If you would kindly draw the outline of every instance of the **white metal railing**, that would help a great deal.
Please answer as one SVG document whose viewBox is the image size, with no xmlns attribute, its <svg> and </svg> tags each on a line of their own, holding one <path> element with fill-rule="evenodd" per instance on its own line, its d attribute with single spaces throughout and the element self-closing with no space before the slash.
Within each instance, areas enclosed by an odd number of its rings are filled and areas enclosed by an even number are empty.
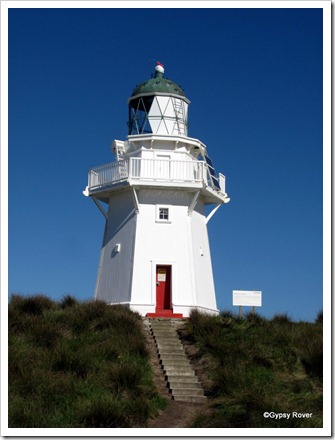
<svg viewBox="0 0 335 440">
<path fill-rule="evenodd" d="M 225 186 L 226 186 L 225 181 L 225 176 L 221 173 L 219 173 L 219 182 L 220 188 L 222 193 L 224 194 L 226 193 Z"/>
<path fill-rule="evenodd" d="M 91 169 L 89 172 L 89 180 L 88 184 L 89 188 L 99 187 L 124 180 L 150 181 L 165 182 L 188 182 L 197 183 L 206 180 L 205 163 L 202 161 L 184 161 L 157 159 L 130 158 L 126 160 L 122 160 Z"/>
<path fill-rule="evenodd" d="M 203 178 L 203 163 L 199 161 L 181 161 L 165 159 L 153 159 L 131 158 L 129 163 L 130 177 L 133 179 L 172 182 L 200 182 Z"/>
<path fill-rule="evenodd" d="M 116 162 L 110 163 L 91 169 L 89 172 L 88 184 L 89 188 L 99 187 L 107 184 L 116 182 L 124 180 L 128 178 L 128 160 L 121 160 Z"/>
</svg>

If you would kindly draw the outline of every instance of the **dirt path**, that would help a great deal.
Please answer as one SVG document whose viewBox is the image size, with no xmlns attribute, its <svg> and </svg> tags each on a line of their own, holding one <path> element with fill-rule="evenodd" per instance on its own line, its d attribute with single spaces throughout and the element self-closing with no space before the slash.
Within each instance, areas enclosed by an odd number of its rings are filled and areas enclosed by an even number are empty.
<svg viewBox="0 0 335 440">
<path fill-rule="evenodd" d="M 194 404 L 186 402 L 178 402 L 171 399 L 167 408 L 157 418 L 150 421 L 147 428 L 186 428 L 190 422 L 195 416 L 205 405 L 201 404 Z"/>
</svg>

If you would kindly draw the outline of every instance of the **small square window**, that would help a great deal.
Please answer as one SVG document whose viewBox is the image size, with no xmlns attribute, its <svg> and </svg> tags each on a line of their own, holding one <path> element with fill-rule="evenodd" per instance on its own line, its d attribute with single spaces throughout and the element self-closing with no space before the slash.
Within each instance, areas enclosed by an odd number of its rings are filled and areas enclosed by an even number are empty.
<svg viewBox="0 0 335 440">
<path fill-rule="evenodd" d="M 167 208 L 159 208 L 159 220 L 163 220 L 168 221 L 169 219 L 169 209 Z"/>
<path fill-rule="evenodd" d="M 156 222 L 165 223 L 171 223 L 171 207 L 169 206 L 160 205 L 156 205 Z"/>
</svg>

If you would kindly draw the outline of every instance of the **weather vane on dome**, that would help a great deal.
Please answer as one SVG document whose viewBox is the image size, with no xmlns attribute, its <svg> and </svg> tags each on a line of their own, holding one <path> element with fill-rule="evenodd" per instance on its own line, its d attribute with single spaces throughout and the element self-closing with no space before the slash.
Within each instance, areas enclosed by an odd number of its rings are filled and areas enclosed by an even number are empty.
<svg viewBox="0 0 335 440">
<path fill-rule="evenodd" d="M 157 64 L 155 68 L 155 71 L 158 72 L 162 73 L 163 75 L 164 71 L 164 65 L 158 61 L 155 63 Z"/>
</svg>

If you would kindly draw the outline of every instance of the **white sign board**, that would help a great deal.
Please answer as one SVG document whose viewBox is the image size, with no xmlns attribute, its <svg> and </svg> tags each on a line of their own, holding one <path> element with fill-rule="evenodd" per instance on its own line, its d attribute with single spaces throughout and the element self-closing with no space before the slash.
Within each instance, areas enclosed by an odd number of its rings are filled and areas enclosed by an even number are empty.
<svg viewBox="0 0 335 440">
<path fill-rule="evenodd" d="M 233 293 L 233 306 L 253 306 L 260 307 L 262 304 L 262 292 L 260 291 L 252 291 L 238 290 L 234 290 Z"/>
<path fill-rule="evenodd" d="M 157 281 L 160 282 L 166 282 L 166 269 L 158 269 L 158 276 Z"/>
</svg>

